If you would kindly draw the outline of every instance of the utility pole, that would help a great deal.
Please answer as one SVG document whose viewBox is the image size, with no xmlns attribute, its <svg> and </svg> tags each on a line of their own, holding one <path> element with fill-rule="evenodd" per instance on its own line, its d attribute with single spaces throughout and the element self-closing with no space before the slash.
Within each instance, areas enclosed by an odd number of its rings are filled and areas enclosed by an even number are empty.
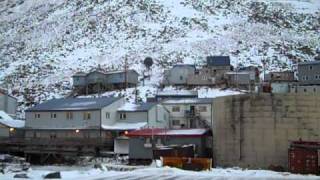
<svg viewBox="0 0 320 180">
<path fill-rule="evenodd" d="M 125 69 L 124 67 L 125 71 L 125 89 L 129 88 L 128 87 L 128 76 L 127 78 L 128 73 L 127 70 L 128 72 L 127 67 L 127 55 L 125 55 Z"/>
</svg>

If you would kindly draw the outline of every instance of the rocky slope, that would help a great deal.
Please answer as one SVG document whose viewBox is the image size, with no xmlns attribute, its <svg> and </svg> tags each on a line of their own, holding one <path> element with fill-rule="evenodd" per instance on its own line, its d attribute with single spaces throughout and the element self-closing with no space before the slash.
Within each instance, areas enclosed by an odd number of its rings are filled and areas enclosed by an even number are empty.
<svg viewBox="0 0 320 180">
<path fill-rule="evenodd" d="M 128 58 L 129 66 L 141 73 L 144 69 L 142 62 L 146 56 L 151 56 L 156 61 L 152 69 L 152 77 L 148 85 L 153 88 L 157 85 L 164 69 L 177 62 L 192 63 L 199 65 L 203 63 L 207 55 L 231 55 L 233 65 L 240 66 L 249 65 L 256 65 L 261 67 L 261 61 L 266 61 L 268 70 L 282 70 L 291 69 L 293 64 L 300 61 L 312 60 L 316 54 L 316 49 L 320 43 L 320 3 L 316 0 L 302 1 L 270 0 L 266 1 L 244 0 L 205 0 L 201 1 L 187 0 L 93 0 L 87 1 L 65 0 L 37 1 L 33 0 L 0 0 L 0 83 L 4 87 L 10 89 L 10 93 L 18 98 L 20 103 L 20 111 L 31 105 L 53 97 L 60 97 L 69 93 L 72 87 L 71 77 L 74 72 L 81 70 L 85 71 L 99 65 L 108 69 L 123 69 L 124 58 Z"/>
</svg>

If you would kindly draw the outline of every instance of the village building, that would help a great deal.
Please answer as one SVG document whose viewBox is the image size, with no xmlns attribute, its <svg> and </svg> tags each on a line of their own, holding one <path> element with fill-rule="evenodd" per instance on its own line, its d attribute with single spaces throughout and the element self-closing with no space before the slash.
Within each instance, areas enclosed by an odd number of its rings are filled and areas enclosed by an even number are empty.
<svg viewBox="0 0 320 180">
<path fill-rule="evenodd" d="M 176 85 L 174 86 L 183 85 L 187 85 L 187 81 L 189 76 L 195 74 L 196 68 L 194 65 L 184 64 L 176 64 L 178 65 L 174 65 L 170 70 L 165 70 L 163 80 L 161 84 L 165 86 L 168 85 Z"/>
<path fill-rule="evenodd" d="M 80 72 L 79 72 L 74 75 L 73 76 L 73 85 L 76 92 L 81 94 L 100 93 L 108 90 L 121 89 L 128 87 L 135 87 L 138 83 L 138 78 L 139 74 L 134 70 L 120 71 L 105 71 L 101 69 L 98 69 L 88 73 Z"/>
<path fill-rule="evenodd" d="M 299 80 L 298 82 L 291 85 L 289 91 L 290 93 L 309 94 L 316 94 L 320 93 L 320 61 L 311 61 L 309 62 L 304 62 L 298 63 L 298 76 Z"/>
<path fill-rule="evenodd" d="M 146 103 L 135 104 L 131 103 L 127 103 L 120 107 L 117 111 L 118 112 L 117 116 L 119 125 L 124 124 L 131 125 L 126 128 L 131 128 L 135 125 L 139 125 L 140 127 L 134 129 L 147 128 L 169 128 L 169 111 L 162 105 L 156 102 L 148 102 Z M 122 136 L 115 138 L 114 143 L 114 152 L 117 154 L 128 154 L 129 142 L 128 138 L 122 134 Z M 133 129 L 127 129 L 126 133 L 131 131 Z"/>
<path fill-rule="evenodd" d="M 154 99 L 148 101 L 157 101 L 159 102 L 166 99 L 173 99 L 190 98 L 198 98 L 198 93 L 197 91 L 187 90 L 165 90 L 161 91 L 158 91 L 155 96 Z"/>
<path fill-rule="evenodd" d="M 16 120 L 14 119 L 5 112 L 4 111 L 0 111 L 0 138 L 23 138 L 24 136 L 24 130 L 23 130 L 25 123 L 25 121 L 21 120 Z"/>
<path fill-rule="evenodd" d="M 284 71 L 282 72 L 271 72 L 265 75 L 265 82 L 268 82 L 272 93 L 288 93 L 290 92 L 290 88 L 296 83 L 294 71 Z"/>
<path fill-rule="evenodd" d="M 188 146 L 192 145 L 194 150 L 194 156 L 199 157 L 208 157 L 210 149 L 207 148 L 207 139 L 210 135 L 206 129 L 174 129 L 176 130 L 168 129 L 143 129 L 130 132 L 125 136 L 129 137 L 129 162 L 143 161 L 147 161 L 151 162 L 152 159 L 156 158 L 156 151 L 166 150 L 168 155 L 172 151 L 175 146 Z M 183 154 L 178 153 L 179 156 Z"/>
<path fill-rule="evenodd" d="M 16 116 L 17 100 L 16 98 L 8 94 L 6 90 L 2 89 L 0 89 L 0 110 L 1 110 L 5 112 L 11 116 L 11 117 L 15 117 Z"/>
<path fill-rule="evenodd" d="M 104 125 L 113 125 L 117 120 L 117 109 L 124 104 L 124 98 L 117 98 L 101 97 L 99 98 L 77 98 L 53 99 L 28 109 L 25 111 L 26 121 L 25 130 L 26 128 L 26 138 L 41 139 L 48 139 L 52 140 L 59 139 L 84 139 L 100 139 L 111 144 L 113 143 L 113 137 L 117 135 L 103 129 Z"/>
<path fill-rule="evenodd" d="M 173 129 L 182 128 L 210 128 L 212 124 L 212 99 L 206 98 L 186 98 L 182 99 L 170 99 L 162 101 L 162 103 L 165 107 L 165 108 L 169 110 L 170 114 L 170 128 L 175 128 Z"/>
<path fill-rule="evenodd" d="M 242 89 L 247 90 L 252 90 L 254 87 L 255 83 L 255 79 L 254 75 L 253 78 L 249 72 L 228 72 L 224 74 L 227 82 L 227 86 L 229 87 Z"/>
<path fill-rule="evenodd" d="M 211 69 L 206 67 L 202 67 L 204 68 L 198 69 L 196 70 L 194 74 L 190 74 L 187 79 L 187 85 L 190 86 L 213 86 L 220 85 L 224 83 L 224 80 L 222 79 L 217 79 L 216 81 L 215 73 L 211 71 Z"/>
</svg>

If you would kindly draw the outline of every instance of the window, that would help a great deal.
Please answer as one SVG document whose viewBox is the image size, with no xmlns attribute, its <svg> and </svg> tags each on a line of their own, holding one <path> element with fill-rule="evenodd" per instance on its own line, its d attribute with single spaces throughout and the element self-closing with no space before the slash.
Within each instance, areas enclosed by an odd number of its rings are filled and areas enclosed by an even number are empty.
<svg viewBox="0 0 320 180">
<path fill-rule="evenodd" d="M 183 80 L 183 76 L 180 76 L 180 80 Z"/>
<path fill-rule="evenodd" d="M 313 91 L 316 92 L 316 88 L 314 88 Z"/>
<path fill-rule="evenodd" d="M 124 113 L 120 113 L 120 119 L 126 119 L 126 114 Z"/>
<path fill-rule="evenodd" d="M 199 111 L 202 112 L 207 112 L 207 106 L 199 106 Z"/>
<path fill-rule="evenodd" d="M 71 112 L 66 112 L 66 119 L 70 120 L 73 119 L 73 113 Z"/>
<path fill-rule="evenodd" d="M 312 70 L 313 68 L 313 66 L 309 66 L 309 69 Z"/>
<path fill-rule="evenodd" d="M 175 126 L 180 126 L 180 120 L 172 120 L 172 125 Z"/>
<path fill-rule="evenodd" d="M 315 79 L 318 79 L 318 75 L 315 75 Z"/>
<path fill-rule="evenodd" d="M 176 106 L 172 107 L 172 112 L 180 112 L 180 107 L 179 106 Z"/>
<path fill-rule="evenodd" d="M 307 92 L 307 89 L 304 89 L 304 92 Z"/>
<path fill-rule="evenodd" d="M 39 119 L 40 118 L 40 114 L 38 113 L 35 114 L 35 119 Z"/>
<path fill-rule="evenodd" d="M 106 119 L 110 119 L 110 113 L 108 112 L 106 112 Z"/>
<path fill-rule="evenodd" d="M 305 80 L 308 80 L 308 76 L 305 76 Z"/>
<path fill-rule="evenodd" d="M 51 113 L 51 119 L 53 119 L 57 118 L 57 114 L 55 113 Z"/>
<path fill-rule="evenodd" d="M 202 80 L 207 80 L 207 76 L 202 76 Z"/>
<path fill-rule="evenodd" d="M 84 112 L 84 120 L 90 120 L 91 118 L 91 113 L 89 112 Z"/>
</svg>

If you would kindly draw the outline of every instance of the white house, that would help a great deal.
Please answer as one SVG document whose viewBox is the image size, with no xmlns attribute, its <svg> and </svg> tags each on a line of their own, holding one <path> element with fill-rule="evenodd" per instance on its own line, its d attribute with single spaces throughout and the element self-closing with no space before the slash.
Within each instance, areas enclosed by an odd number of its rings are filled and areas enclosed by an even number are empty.
<svg viewBox="0 0 320 180">
<path fill-rule="evenodd" d="M 169 110 L 170 114 L 170 127 L 173 128 L 207 128 L 211 127 L 212 121 L 212 99 L 208 98 L 185 98 L 183 99 L 173 99 L 165 100 L 161 103 L 165 106 L 165 108 Z"/>
</svg>

